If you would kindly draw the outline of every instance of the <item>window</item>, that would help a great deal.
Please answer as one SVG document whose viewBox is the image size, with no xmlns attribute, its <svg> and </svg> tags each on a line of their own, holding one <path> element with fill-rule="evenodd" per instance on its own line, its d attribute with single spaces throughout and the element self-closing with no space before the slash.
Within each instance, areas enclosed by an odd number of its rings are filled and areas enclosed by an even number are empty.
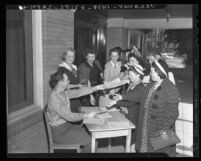
<svg viewBox="0 0 201 161">
<path fill-rule="evenodd" d="M 6 13 L 6 65 L 7 99 L 7 112 L 8 114 L 23 108 L 26 106 L 33 104 L 33 61 L 32 38 L 32 18 L 31 11 L 27 10 L 26 11 L 14 10 L 7 10 Z"/>
</svg>

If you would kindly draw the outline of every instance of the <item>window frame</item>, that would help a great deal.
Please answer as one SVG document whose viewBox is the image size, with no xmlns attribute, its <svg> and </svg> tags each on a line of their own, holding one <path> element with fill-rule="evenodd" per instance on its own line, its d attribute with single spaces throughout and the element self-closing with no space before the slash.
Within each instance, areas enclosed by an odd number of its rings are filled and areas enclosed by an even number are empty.
<svg viewBox="0 0 201 161">
<path fill-rule="evenodd" d="M 19 17 L 17 20 L 13 19 L 12 14 L 13 14 L 11 9 L 11 17 L 7 17 L 6 19 L 7 21 L 11 20 L 11 22 L 14 21 L 20 21 L 24 20 L 23 23 L 23 29 L 24 31 L 23 36 L 24 42 L 25 60 L 25 67 L 26 65 L 25 72 L 26 83 L 25 85 L 26 95 L 27 99 L 16 104 L 15 105 L 7 106 L 7 112 L 9 108 L 12 108 L 9 113 L 11 113 L 18 110 L 12 110 L 17 108 L 21 109 L 32 104 L 33 104 L 33 57 L 30 60 L 30 56 L 33 56 L 33 52 L 32 45 L 33 45 L 32 40 L 30 37 L 32 38 L 32 12 L 28 10 L 26 14 L 23 14 L 23 17 L 19 19 Z M 8 94 L 7 96 L 7 101 L 8 99 Z M 7 85 L 7 89 L 8 91 L 8 87 Z"/>
<path fill-rule="evenodd" d="M 7 124 L 8 126 L 15 122 L 16 122 L 34 113 L 43 109 L 44 104 L 43 89 L 43 56 L 42 33 L 42 10 L 32 10 L 32 35 L 33 63 L 33 101 L 34 103 L 30 105 L 16 111 L 12 112 L 8 114 L 8 95 L 6 96 L 7 98 Z M 6 94 L 8 94 L 8 90 L 6 90 Z M 7 89 L 7 85 L 6 83 L 6 87 Z"/>
</svg>

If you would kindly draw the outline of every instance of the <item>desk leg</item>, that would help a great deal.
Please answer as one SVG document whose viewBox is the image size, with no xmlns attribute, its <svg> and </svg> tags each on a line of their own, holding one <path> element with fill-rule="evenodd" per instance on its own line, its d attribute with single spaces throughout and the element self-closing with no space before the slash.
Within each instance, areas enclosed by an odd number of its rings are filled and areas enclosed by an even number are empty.
<svg viewBox="0 0 201 161">
<path fill-rule="evenodd" d="M 108 138 L 108 152 L 111 152 L 111 142 L 112 138 Z"/>
<path fill-rule="evenodd" d="M 91 153 L 95 153 L 95 149 L 96 143 L 94 134 L 92 132 L 91 145 Z"/>
<path fill-rule="evenodd" d="M 131 129 L 128 130 L 128 135 L 126 137 L 126 151 L 127 153 L 130 152 L 131 140 Z"/>
</svg>

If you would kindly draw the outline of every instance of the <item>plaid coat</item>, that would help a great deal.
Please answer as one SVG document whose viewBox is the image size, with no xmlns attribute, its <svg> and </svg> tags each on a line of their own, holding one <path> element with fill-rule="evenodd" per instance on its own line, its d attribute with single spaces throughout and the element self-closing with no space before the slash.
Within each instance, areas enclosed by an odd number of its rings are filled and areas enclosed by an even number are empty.
<svg viewBox="0 0 201 161">
<path fill-rule="evenodd" d="M 151 152 L 158 153 L 165 153 L 169 156 L 172 157 L 176 156 L 176 146 L 167 147 L 157 151 L 154 150 L 150 142 L 150 139 L 153 135 L 161 130 L 167 129 L 171 129 L 175 132 L 175 121 L 177 120 L 179 113 L 178 109 L 179 99 L 179 94 L 177 89 L 173 83 L 168 79 L 167 78 L 163 80 L 161 84 L 155 91 L 152 95 L 150 99 L 150 101 L 148 107 L 149 112 L 147 120 L 148 122 L 147 132 L 148 142 L 147 144 L 148 152 L 153 153 Z M 144 88 L 143 92 L 138 94 L 141 96 L 140 107 L 140 111 L 138 123 L 137 136 L 136 149 L 138 152 L 140 148 L 142 143 L 142 132 L 144 116 L 145 112 L 144 107 L 150 88 L 153 86 L 153 82 L 152 82 Z"/>
</svg>

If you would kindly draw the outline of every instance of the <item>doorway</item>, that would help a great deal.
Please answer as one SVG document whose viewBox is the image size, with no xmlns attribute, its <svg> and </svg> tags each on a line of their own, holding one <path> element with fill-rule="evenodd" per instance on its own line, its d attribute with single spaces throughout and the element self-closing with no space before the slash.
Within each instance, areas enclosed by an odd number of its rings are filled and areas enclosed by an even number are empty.
<svg viewBox="0 0 201 161">
<path fill-rule="evenodd" d="M 97 13 L 97 15 L 87 10 L 77 10 L 75 13 L 74 24 L 75 28 L 74 33 L 74 46 L 76 54 L 75 55 L 75 64 L 78 66 L 84 61 L 85 57 L 85 50 L 89 48 L 97 49 L 96 50 L 97 52 L 96 59 L 100 61 L 102 67 L 103 69 L 105 62 L 106 64 L 106 17 L 100 17 Z"/>
</svg>

